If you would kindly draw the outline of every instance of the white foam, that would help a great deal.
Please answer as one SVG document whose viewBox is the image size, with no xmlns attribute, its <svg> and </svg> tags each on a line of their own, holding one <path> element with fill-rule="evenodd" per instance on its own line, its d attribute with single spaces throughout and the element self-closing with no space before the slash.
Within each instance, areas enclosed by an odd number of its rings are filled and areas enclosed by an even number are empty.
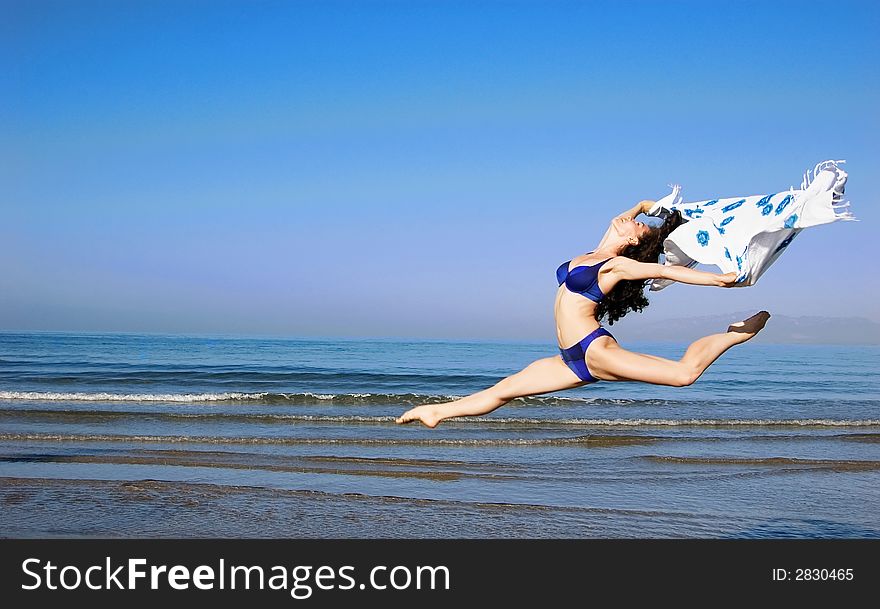
<svg viewBox="0 0 880 609">
<path fill-rule="evenodd" d="M 259 399 L 265 397 L 268 393 L 245 393 L 233 392 L 211 393 L 173 394 L 157 394 L 90 392 L 36 392 L 0 391 L 0 399 L 11 400 L 75 401 L 146 401 L 169 402 L 201 402 L 214 401 Z"/>
<path fill-rule="evenodd" d="M 849 427 L 876 426 L 880 425 L 879 419 L 858 420 L 808 419 L 648 419 L 644 418 L 628 419 L 544 419 L 522 418 L 486 418 L 481 420 L 490 423 L 505 423 L 539 425 L 572 425 L 595 426 L 624 426 L 628 427 L 649 426 L 840 426 Z"/>
</svg>

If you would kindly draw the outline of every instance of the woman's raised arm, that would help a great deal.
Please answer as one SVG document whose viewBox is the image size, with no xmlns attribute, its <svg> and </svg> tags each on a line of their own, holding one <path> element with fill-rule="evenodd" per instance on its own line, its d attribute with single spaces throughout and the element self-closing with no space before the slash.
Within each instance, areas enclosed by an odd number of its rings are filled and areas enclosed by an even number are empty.
<svg viewBox="0 0 880 609">
<path fill-rule="evenodd" d="M 701 271 L 678 265 L 667 266 L 655 263 L 643 263 L 622 256 L 618 256 L 610 261 L 609 271 L 617 275 L 620 280 L 670 279 L 677 282 L 695 285 L 725 287 L 732 287 L 736 282 L 737 274 L 733 272 L 722 274 Z"/>
<path fill-rule="evenodd" d="M 642 213 L 647 213 L 655 203 L 655 201 L 649 200 L 642 200 L 631 208 L 615 217 L 616 218 L 630 220 Z"/>
<path fill-rule="evenodd" d="M 641 213 L 647 213 L 653 205 L 655 201 L 647 200 L 643 200 L 628 210 L 614 217 L 596 249 L 602 249 L 617 227 L 622 222 L 627 222 L 633 219 Z"/>
</svg>

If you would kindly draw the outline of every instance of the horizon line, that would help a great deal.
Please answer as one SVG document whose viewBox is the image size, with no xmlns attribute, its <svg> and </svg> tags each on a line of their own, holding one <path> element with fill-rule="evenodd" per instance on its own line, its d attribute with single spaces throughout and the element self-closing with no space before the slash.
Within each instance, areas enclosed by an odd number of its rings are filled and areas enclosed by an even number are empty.
<svg viewBox="0 0 880 609">
<path fill-rule="evenodd" d="M 374 335 L 364 336 L 302 335 L 180 332 L 110 331 L 38 330 L 8 330 L 0 329 L 0 335 L 39 335 L 149 337 L 244 340 L 300 341 L 387 342 L 421 342 L 475 344 L 555 345 L 555 341 L 531 338 L 470 338 Z M 821 340 L 781 340 L 764 338 L 759 344 L 831 346 L 880 346 L 880 341 L 864 342 Z M 692 340 L 677 340 L 665 338 L 647 338 L 645 339 L 626 339 L 628 344 L 671 344 L 684 345 L 691 344 Z M 836 317 L 835 319 L 860 319 L 853 317 Z"/>
</svg>

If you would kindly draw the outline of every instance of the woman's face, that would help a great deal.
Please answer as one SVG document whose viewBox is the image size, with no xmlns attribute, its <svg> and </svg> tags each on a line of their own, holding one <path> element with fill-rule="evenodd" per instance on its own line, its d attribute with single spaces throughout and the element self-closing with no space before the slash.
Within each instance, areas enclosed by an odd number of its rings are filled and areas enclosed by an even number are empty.
<svg viewBox="0 0 880 609">
<path fill-rule="evenodd" d="M 650 232 L 650 227 L 644 223 L 636 221 L 632 219 L 627 220 L 616 218 L 611 222 L 618 234 L 627 239 L 633 238 L 638 242 Z"/>
</svg>

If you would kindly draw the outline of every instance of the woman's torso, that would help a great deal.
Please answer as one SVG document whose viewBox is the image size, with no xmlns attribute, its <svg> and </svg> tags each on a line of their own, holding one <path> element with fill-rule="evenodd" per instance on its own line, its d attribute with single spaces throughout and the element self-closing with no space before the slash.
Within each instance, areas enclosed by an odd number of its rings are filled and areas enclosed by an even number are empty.
<svg viewBox="0 0 880 609">
<path fill-rule="evenodd" d="M 596 302 L 580 293 L 572 292 L 563 280 L 558 288 L 554 306 L 558 344 L 560 348 L 567 348 L 577 343 L 600 325 L 595 318 Z M 560 272 L 562 278 L 579 267 L 590 267 L 576 271 L 588 280 L 582 281 L 585 287 L 592 283 L 588 293 L 598 299 L 612 289 L 608 275 L 608 263 L 602 264 L 609 259 L 598 256 L 594 253 L 587 253 L 570 260 L 567 268 Z"/>
</svg>

